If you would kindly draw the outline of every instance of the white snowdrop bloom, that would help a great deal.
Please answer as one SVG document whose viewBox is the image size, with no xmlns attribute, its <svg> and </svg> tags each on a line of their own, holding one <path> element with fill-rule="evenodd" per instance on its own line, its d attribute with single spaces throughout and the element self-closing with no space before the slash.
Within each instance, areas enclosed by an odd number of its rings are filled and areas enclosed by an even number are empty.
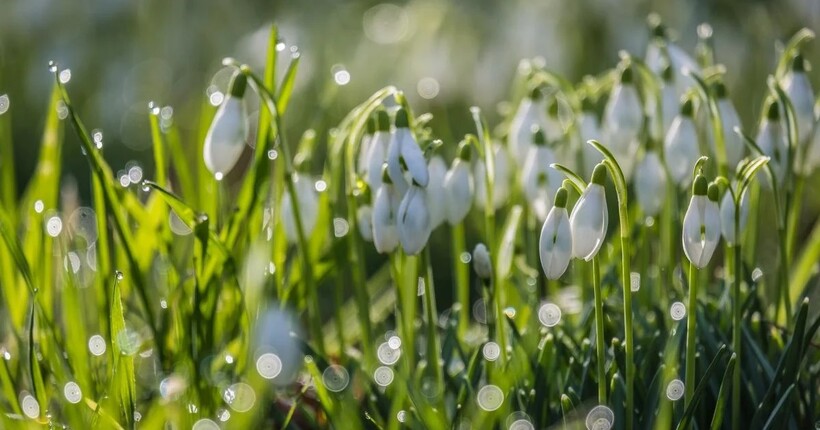
<svg viewBox="0 0 820 430">
<path fill-rule="evenodd" d="M 638 91 L 634 84 L 633 70 L 631 66 L 625 66 L 621 72 L 620 80 L 613 88 L 604 110 L 603 122 L 605 142 L 615 155 L 632 156 L 637 148 L 636 142 L 643 123 L 643 112 Z M 622 159 L 618 159 L 619 165 Z"/>
<path fill-rule="evenodd" d="M 373 242 L 373 226 L 372 222 L 373 216 L 373 211 L 370 205 L 362 205 L 357 210 L 357 227 L 362 239 L 368 242 Z"/>
<path fill-rule="evenodd" d="M 671 65 L 673 73 L 676 90 L 679 97 L 685 93 L 687 89 L 694 84 L 692 78 L 684 74 L 682 70 L 688 70 L 700 73 L 700 68 L 697 62 L 682 48 L 676 43 L 669 39 L 666 27 L 660 22 L 651 23 L 652 38 L 647 47 L 645 62 L 649 69 L 653 71 L 657 76 L 662 76 L 664 70 L 667 65 Z"/>
<path fill-rule="evenodd" d="M 566 270 L 572 257 L 572 235 L 569 218 L 566 207 L 567 201 L 567 194 L 566 189 L 560 187 L 556 193 L 554 205 L 550 210 L 542 227 L 539 242 L 539 254 L 542 267 L 547 278 L 553 280 L 560 278 Z"/>
<path fill-rule="evenodd" d="M 523 164 L 525 158 L 532 143 L 532 127 L 546 128 L 550 126 L 546 111 L 546 103 L 540 86 L 532 89 L 529 95 L 521 100 L 520 104 L 511 122 L 509 132 L 509 147 L 519 166 Z"/>
<path fill-rule="evenodd" d="M 608 221 L 608 215 L 605 191 L 606 167 L 600 163 L 593 171 L 592 179 L 575 205 L 570 216 L 570 226 L 572 234 L 572 256 L 589 262 L 599 251 L 603 243 L 607 231 Z"/>
<path fill-rule="evenodd" d="M 405 252 L 409 255 L 416 255 L 424 248 L 428 241 L 431 232 L 430 215 L 427 205 L 425 190 L 418 183 L 413 183 L 408 190 L 401 201 L 397 215 L 397 230 L 400 243 Z"/>
<path fill-rule="evenodd" d="M 735 205 L 731 193 L 726 191 L 721 201 L 719 209 L 720 215 L 720 227 L 723 238 L 731 245 L 737 243 L 735 233 Z M 746 226 L 749 215 L 749 193 L 744 191 L 741 197 L 739 220 L 739 233 L 742 234 Z"/>
<path fill-rule="evenodd" d="M 490 279 L 492 275 L 492 264 L 489 252 L 486 246 L 482 243 L 478 243 L 474 249 L 472 255 L 472 259 L 474 270 L 480 279 L 485 280 L 485 281 Z"/>
<path fill-rule="evenodd" d="M 365 133 L 362 137 L 358 150 L 356 166 L 357 175 L 364 177 L 367 173 L 369 164 L 368 160 L 370 149 L 376 129 L 376 119 L 372 116 L 367 119 L 366 127 L 367 126 Z"/>
<path fill-rule="evenodd" d="M 399 108 L 395 115 L 395 125 L 388 148 L 387 157 L 388 173 L 397 191 L 403 195 L 410 183 L 405 179 L 403 171 L 407 169 L 413 181 L 421 187 L 426 187 L 429 182 L 429 174 L 424 156 L 409 126 L 408 114 L 404 108 Z"/>
<path fill-rule="evenodd" d="M 431 158 L 427 166 L 430 180 L 426 189 L 427 206 L 430 213 L 430 222 L 431 230 L 434 230 L 443 223 L 447 216 L 445 181 L 446 176 L 448 172 L 446 164 L 441 156 L 436 155 Z"/>
<path fill-rule="evenodd" d="M 782 85 L 792 104 L 795 114 L 795 119 L 797 123 L 798 144 L 802 146 L 806 144 L 814 129 L 814 111 L 815 99 L 813 89 L 810 81 L 807 75 L 807 62 L 800 53 L 793 58 L 790 70 L 783 78 Z"/>
<path fill-rule="evenodd" d="M 706 178 L 699 174 L 694 181 L 692 197 L 684 218 L 682 234 L 682 242 L 685 255 L 694 266 L 700 269 L 704 268 L 710 261 L 719 241 L 721 232 L 719 208 L 717 203 L 718 191 L 715 185 L 708 186 Z"/>
<path fill-rule="evenodd" d="M 654 217 L 660 213 L 664 203 L 666 192 L 666 173 L 664 170 L 663 165 L 657 153 L 653 150 L 648 150 L 638 165 L 634 174 L 634 183 L 636 196 L 639 204 L 645 215 Z"/>
<path fill-rule="evenodd" d="M 493 205 L 496 210 L 504 205 L 509 197 L 512 178 L 512 166 L 510 161 L 510 157 L 505 148 L 499 144 L 493 144 L 493 152 L 495 172 L 492 194 Z M 475 167 L 475 174 L 474 178 L 475 190 L 475 202 L 478 208 L 483 211 L 485 209 L 487 196 L 485 174 L 485 167 L 484 160 L 477 160 Z"/>
<path fill-rule="evenodd" d="M 664 140 L 664 152 L 669 174 L 673 181 L 682 188 L 690 185 L 692 169 L 700 156 L 697 132 L 693 118 L 693 104 L 691 99 L 686 99 L 681 106 L 680 112 L 672 122 Z"/>
<path fill-rule="evenodd" d="M 590 140 L 602 141 L 602 132 L 600 124 L 591 102 L 584 100 L 584 108 L 578 121 L 579 144 L 582 149 L 583 165 L 584 167 L 582 173 L 585 177 L 591 176 L 595 166 L 603 160 L 602 154 L 593 146 L 586 143 Z"/>
<path fill-rule="evenodd" d="M 661 91 L 661 113 L 660 117 L 662 118 L 660 134 L 654 137 L 659 138 L 663 137 L 670 127 L 673 121 L 678 114 L 680 109 L 680 98 L 676 90 L 672 76 L 671 67 L 664 70 L 664 79 Z"/>
<path fill-rule="evenodd" d="M 536 215 L 539 221 L 543 221 L 552 205 L 552 201 L 557 190 L 561 187 L 563 176 L 559 171 L 550 167 L 551 164 L 556 162 L 555 155 L 547 145 L 543 132 L 539 129 L 534 132 L 533 144 L 528 155 L 521 174 L 522 187 L 524 194 L 531 209 Z"/>
<path fill-rule="evenodd" d="M 454 161 L 450 169 L 445 176 L 444 185 L 445 192 L 443 200 L 440 200 L 433 204 L 444 207 L 446 211 L 446 216 L 450 225 L 455 225 L 463 221 L 472 206 L 474 191 L 474 185 L 472 176 L 470 170 L 470 146 L 465 144 L 461 146 L 459 155 Z"/>
<path fill-rule="evenodd" d="M 820 164 L 820 131 L 816 130 L 811 140 L 805 145 L 804 156 L 797 167 L 799 168 L 798 173 L 805 175 L 811 174 Z M 820 120 L 817 118 L 815 124 L 818 128 L 817 124 Z"/>
<path fill-rule="evenodd" d="M 397 230 L 397 214 L 399 206 L 399 197 L 389 177 L 385 174 L 384 181 L 376 193 L 374 200 L 372 215 L 373 244 L 378 252 L 383 254 L 393 252 L 399 244 L 399 238 Z"/>
<path fill-rule="evenodd" d="M 206 136 L 203 148 L 203 155 L 205 164 L 209 171 L 216 176 L 224 176 L 231 171 L 239 159 L 245 147 L 248 130 L 246 118 L 247 113 L 242 100 L 247 86 L 247 78 L 241 72 L 237 72 L 233 77 L 231 82 L 228 96 L 223 100 L 214 117 Z"/>
<path fill-rule="evenodd" d="M 770 158 L 769 162 L 775 177 L 776 182 L 779 186 L 783 186 L 785 177 L 787 159 L 788 145 L 785 135 L 785 131 L 780 119 L 780 110 L 777 102 L 773 100 L 768 101 L 766 118 L 762 121 L 756 138 L 756 142 L 762 153 Z M 767 175 L 762 170 L 758 172 L 758 179 L 765 188 L 772 189 Z"/>
<path fill-rule="evenodd" d="M 391 137 L 389 116 L 385 110 L 381 109 L 375 113 L 376 130 L 371 141 L 367 158 L 367 173 L 366 180 L 371 190 L 378 190 L 382 184 L 383 164 L 385 163 Z"/>
<path fill-rule="evenodd" d="M 319 198 L 316 192 L 313 179 L 308 175 L 294 174 L 293 180 L 297 195 L 303 232 L 306 238 L 310 237 L 317 222 L 319 207 Z M 288 243 L 298 243 L 298 235 L 292 199 L 289 192 L 286 190 L 282 197 L 281 209 L 282 211 L 282 221 Z"/>
<path fill-rule="evenodd" d="M 745 145 L 739 135 L 733 131 L 735 127 L 741 127 L 740 118 L 734 106 L 728 96 L 727 88 L 724 83 L 718 81 L 713 88 L 717 101 L 717 105 L 721 120 L 725 148 L 726 162 L 728 166 L 734 167 L 740 162 L 744 154 Z M 710 143 L 712 152 L 718 156 L 715 138 L 711 135 Z"/>
</svg>

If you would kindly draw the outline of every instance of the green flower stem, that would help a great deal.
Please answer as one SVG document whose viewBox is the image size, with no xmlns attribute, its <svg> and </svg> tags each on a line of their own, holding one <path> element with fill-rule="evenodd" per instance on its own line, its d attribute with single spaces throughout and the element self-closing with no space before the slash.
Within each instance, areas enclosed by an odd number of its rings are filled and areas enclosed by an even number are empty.
<svg viewBox="0 0 820 430">
<path fill-rule="evenodd" d="M 430 259 L 430 252 L 426 246 L 422 252 L 423 264 L 419 266 L 420 274 L 424 281 L 424 295 L 425 315 L 427 330 L 427 349 L 426 353 L 428 370 L 431 372 L 436 384 L 436 392 L 443 390 L 444 386 L 443 376 L 441 367 L 439 363 L 439 358 L 441 354 L 441 344 L 439 339 L 437 327 L 438 316 L 433 286 L 432 267 Z"/>
<path fill-rule="evenodd" d="M 461 254 L 466 251 L 466 243 L 464 227 L 463 223 L 459 223 L 452 227 L 451 231 L 452 247 L 451 245 L 456 291 L 455 297 L 461 308 L 458 319 L 458 330 L 459 338 L 464 339 L 469 326 L 470 295 L 469 274 L 469 264 L 464 264 L 461 260 Z"/>
<path fill-rule="evenodd" d="M 412 279 L 417 280 L 416 271 L 411 266 L 415 257 L 405 257 L 400 249 L 390 255 L 392 276 L 395 284 L 396 292 L 397 313 L 398 317 L 396 321 L 402 341 L 402 355 L 408 372 L 415 367 L 415 329 L 414 325 L 416 309 L 417 283 L 408 284 L 405 277 L 406 271 L 410 271 L 413 275 Z"/>
<path fill-rule="evenodd" d="M 739 370 L 741 367 L 741 311 L 740 282 L 741 260 L 741 249 L 740 244 L 736 244 L 733 248 L 734 254 L 734 273 L 732 289 L 733 317 L 733 334 L 732 339 L 733 351 L 736 355 L 736 365 Z M 741 372 L 738 371 L 733 373 L 732 408 L 732 429 L 737 430 L 740 428 L 740 422 Z M 735 219 L 736 238 L 739 230 L 739 211 L 736 210 Z"/>
<path fill-rule="evenodd" d="M 601 288 L 600 270 L 598 256 L 592 258 L 592 272 L 594 297 L 596 333 L 595 332 L 596 344 L 597 365 L 598 387 L 598 401 L 600 405 L 606 405 L 606 398 L 607 394 L 606 385 L 605 354 L 605 345 L 603 305 L 603 300 Z"/>
<path fill-rule="evenodd" d="M 698 271 L 694 264 L 690 264 L 688 273 L 689 293 L 689 298 L 687 308 L 687 327 L 686 350 L 685 375 L 684 387 L 685 391 L 684 408 L 688 407 L 692 400 L 694 393 L 696 382 L 695 368 L 696 360 L 696 317 L 698 286 Z"/>
</svg>

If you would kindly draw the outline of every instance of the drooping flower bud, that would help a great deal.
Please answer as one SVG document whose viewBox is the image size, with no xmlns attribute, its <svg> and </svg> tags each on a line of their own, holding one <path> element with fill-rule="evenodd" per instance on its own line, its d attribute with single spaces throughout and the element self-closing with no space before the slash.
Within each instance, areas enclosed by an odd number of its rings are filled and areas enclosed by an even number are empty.
<svg viewBox="0 0 820 430">
<path fill-rule="evenodd" d="M 382 183 L 382 168 L 387 156 L 388 148 L 391 140 L 389 116 L 384 109 L 378 109 L 373 116 L 376 127 L 369 149 L 367 159 L 367 182 L 371 190 L 378 190 Z"/>
<path fill-rule="evenodd" d="M 474 269 L 479 278 L 485 281 L 489 280 L 492 275 L 492 264 L 489 252 L 486 246 L 482 243 L 478 243 L 474 249 L 472 255 L 472 260 Z"/>
<path fill-rule="evenodd" d="M 385 165 L 383 172 L 382 184 L 376 193 L 374 200 L 372 217 L 373 242 L 377 251 L 382 254 L 393 252 L 399 244 L 399 239 L 397 231 L 397 214 L 400 202 L 400 197 L 395 190 L 393 185 L 386 171 Z"/>
<path fill-rule="evenodd" d="M 315 187 L 313 179 L 309 176 L 298 174 L 294 174 L 293 180 L 299 206 L 299 211 L 302 227 L 306 238 L 310 237 L 315 227 L 317 221 L 319 209 L 319 199 Z M 298 232 L 294 212 L 292 196 L 286 190 L 282 197 L 281 209 L 282 211 L 282 220 L 287 242 L 292 244 L 298 242 Z"/>
<path fill-rule="evenodd" d="M 566 207 L 567 201 L 567 191 L 562 187 L 556 192 L 554 205 L 550 210 L 542 227 L 539 242 L 539 254 L 542 267 L 547 278 L 553 280 L 560 278 L 566 270 L 572 255 L 572 235 L 569 218 Z"/>
<path fill-rule="evenodd" d="M 528 155 L 522 171 L 521 180 L 524 193 L 531 210 L 535 213 L 539 221 L 544 220 L 552 204 L 552 200 L 555 193 L 562 184 L 563 178 L 560 172 L 550 167 L 551 164 L 556 162 L 555 156 L 552 151 L 547 145 L 545 135 L 540 129 L 536 129 L 533 134 L 533 144 Z"/>
<path fill-rule="evenodd" d="M 237 72 L 233 77 L 230 84 L 229 91 L 216 113 L 206 136 L 203 148 L 203 154 L 205 165 L 211 173 L 220 178 L 232 170 L 245 148 L 248 133 L 247 120 L 247 113 L 242 100 L 247 86 L 247 78 L 243 73 Z"/>
<path fill-rule="evenodd" d="M 362 137 L 358 152 L 356 168 L 357 174 L 364 177 L 367 173 L 369 165 L 368 160 L 371 145 L 376 129 L 376 119 L 371 115 L 367 120 L 365 133 Z"/>
<path fill-rule="evenodd" d="M 693 104 L 691 99 L 687 98 L 681 106 L 679 115 L 674 119 L 666 135 L 664 143 L 665 158 L 670 176 L 682 189 L 690 184 L 691 172 L 700 155 L 700 150 L 698 144 L 698 137 L 693 118 Z"/>
<path fill-rule="evenodd" d="M 430 180 L 426 190 L 427 205 L 430 213 L 431 230 L 435 230 L 440 225 L 447 219 L 447 206 L 445 203 L 447 200 L 446 183 L 447 167 L 441 156 L 435 154 L 428 163 L 428 169 Z"/>
<path fill-rule="evenodd" d="M 369 204 L 361 206 L 357 210 L 357 227 L 362 239 L 368 242 L 373 242 L 373 210 Z"/>
<path fill-rule="evenodd" d="M 546 115 L 546 104 L 540 86 L 535 86 L 526 97 L 522 99 L 517 111 L 510 124 L 509 137 L 509 147 L 519 166 L 523 165 L 531 144 L 532 144 L 532 127 L 544 128 L 548 126 L 549 121 Z"/>
<path fill-rule="evenodd" d="M 812 86 L 806 72 L 808 69 L 808 63 L 800 53 L 793 58 L 789 72 L 783 78 L 783 89 L 789 97 L 793 107 L 797 124 L 798 144 L 802 146 L 806 144 L 814 129 L 814 111 L 815 99 Z"/>
<path fill-rule="evenodd" d="M 715 185 L 709 186 L 704 176 L 698 175 L 694 181 L 692 198 L 684 218 L 682 237 L 682 242 L 685 255 L 694 266 L 700 269 L 704 268 L 710 261 L 720 239 L 720 218 L 717 197 L 718 191 Z M 714 200 L 707 196 L 709 188 L 713 190 Z"/>
<path fill-rule="evenodd" d="M 666 192 L 666 174 L 664 170 L 663 165 L 657 153 L 653 150 L 648 150 L 637 167 L 634 176 L 634 183 L 636 195 L 639 204 L 645 215 L 654 217 L 659 213 L 664 203 Z"/>
<path fill-rule="evenodd" d="M 395 115 L 395 125 L 388 149 L 387 156 L 388 173 L 397 191 L 401 194 L 405 193 L 409 185 L 403 174 L 404 166 L 414 181 L 421 187 L 426 187 L 429 182 L 429 174 L 424 156 L 410 128 L 408 114 L 404 108 L 399 108 Z"/>
<path fill-rule="evenodd" d="M 570 224 L 572 235 L 572 256 L 589 262 L 598 252 L 603 243 L 608 228 L 608 215 L 605 191 L 606 168 L 604 164 L 599 164 L 593 171 L 592 179 L 576 204 L 570 216 Z"/>
<path fill-rule="evenodd" d="M 444 181 L 445 197 L 442 201 L 435 202 L 436 204 L 446 208 L 446 213 L 447 219 L 450 225 L 455 225 L 461 222 L 467 215 L 472 205 L 474 190 L 474 185 L 469 165 L 471 156 L 470 147 L 466 142 L 462 142 L 459 149 L 459 155 L 454 161 L 450 169 L 447 173 Z"/>
<path fill-rule="evenodd" d="M 745 150 L 745 145 L 739 135 L 733 131 L 735 127 L 741 127 L 740 118 L 732 102 L 728 97 L 728 91 L 725 85 L 722 81 L 718 81 L 713 87 L 714 95 L 717 100 L 717 106 L 721 120 L 723 137 L 725 148 L 726 162 L 728 166 L 733 167 L 737 165 L 743 157 Z M 713 135 L 710 142 L 712 152 L 717 155 L 716 141 Z"/>
<path fill-rule="evenodd" d="M 738 242 L 735 233 L 735 203 L 730 192 L 726 192 L 723 197 L 720 203 L 720 224 L 722 236 L 728 244 L 732 245 Z M 744 191 L 741 197 L 739 220 L 739 234 L 743 232 L 747 223 L 749 214 L 749 193 Z"/>
<path fill-rule="evenodd" d="M 780 120 L 780 110 L 778 104 L 775 100 L 768 100 L 767 105 L 767 114 L 761 123 L 757 136 L 756 141 L 762 153 L 770 158 L 769 162 L 775 177 L 776 182 L 780 186 L 784 185 L 786 169 L 788 146 L 785 136 L 785 131 Z M 770 189 L 771 185 L 767 176 L 762 170 L 758 172 L 758 179 L 763 186 Z"/>
<path fill-rule="evenodd" d="M 603 122 L 605 141 L 615 157 L 627 178 L 631 176 L 635 153 L 637 149 L 638 138 L 643 122 L 643 111 L 638 91 L 634 83 L 633 71 L 631 66 L 627 65 L 622 68 L 619 82 L 614 86 L 604 111 Z"/>
<path fill-rule="evenodd" d="M 400 204 L 397 216 L 397 229 L 399 240 L 405 252 L 409 255 L 415 255 L 419 253 L 427 243 L 431 232 L 430 216 L 427 204 L 425 190 L 418 184 L 414 182 L 410 187 L 404 196 Z"/>
</svg>

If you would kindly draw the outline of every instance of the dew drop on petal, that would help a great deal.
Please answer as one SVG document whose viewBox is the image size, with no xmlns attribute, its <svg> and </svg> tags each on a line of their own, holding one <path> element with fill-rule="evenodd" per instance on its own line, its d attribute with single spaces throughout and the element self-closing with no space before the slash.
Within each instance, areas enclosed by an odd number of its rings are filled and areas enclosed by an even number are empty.
<svg viewBox="0 0 820 430">
<path fill-rule="evenodd" d="M 630 289 L 632 292 L 636 292 L 640 290 L 641 284 L 641 277 L 640 273 L 635 272 L 631 272 L 630 275 Z"/>
<path fill-rule="evenodd" d="M 492 385 L 485 385 L 478 391 L 476 400 L 480 408 L 486 411 L 493 411 L 498 409 L 503 404 L 504 398 L 504 393 L 498 386 Z"/>
<path fill-rule="evenodd" d="M 589 430 L 609 430 L 613 426 L 615 417 L 614 412 L 606 406 L 602 405 L 598 405 L 591 409 L 587 415 L 585 421 L 586 428 Z"/>
<path fill-rule="evenodd" d="M 683 397 L 684 391 L 684 383 L 678 379 L 673 379 L 667 386 L 666 391 L 666 395 L 668 399 L 672 401 L 676 401 Z"/>
<path fill-rule="evenodd" d="M 76 382 L 71 381 L 65 384 L 63 391 L 64 396 L 69 403 L 75 404 L 79 402 L 82 398 L 82 392 L 79 386 Z"/>
<path fill-rule="evenodd" d="M 23 398 L 21 402 L 21 407 L 24 413 L 28 418 L 35 419 L 39 418 L 40 414 L 40 406 L 37 400 L 30 394 L 26 394 Z"/>
<path fill-rule="evenodd" d="M 224 178 L 224 174 L 221 172 L 215 172 L 214 175 L 216 181 L 220 181 Z"/>
<path fill-rule="evenodd" d="M 258 372 L 264 379 L 272 379 L 277 377 L 282 372 L 282 362 L 279 356 L 273 353 L 264 353 L 257 359 L 256 366 Z"/>
<path fill-rule="evenodd" d="M 89 350 L 93 355 L 98 356 L 103 355 L 106 351 L 106 343 L 103 337 L 99 335 L 93 335 L 88 342 L 88 346 Z"/>
<path fill-rule="evenodd" d="M 256 398 L 255 392 L 251 386 L 245 383 L 240 382 L 229 386 L 223 393 L 223 400 L 234 410 L 238 412 L 246 412 L 252 408 L 255 402 Z"/>
<path fill-rule="evenodd" d="M 678 301 L 673 303 L 670 308 L 670 314 L 673 320 L 678 321 L 682 320 L 686 315 L 686 307 L 683 303 Z"/>
<path fill-rule="evenodd" d="M 331 365 L 325 369 L 322 375 L 322 381 L 326 389 L 333 392 L 340 392 L 347 388 L 350 379 L 347 371 L 343 366 L 337 365 Z"/>
<path fill-rule="evenodd" d="M 373 377 L 376 384 L 382 387 L 387 387 L 393 382 L 394 378 L 394 374 L 393 370 L 389 367 L 385 366 L 380 366 L 374 371 L 374 375 Z"/>
<path fill-rule="evenodd" d="M 482 353 L 486 361 L 495 361 L 499 358 L 501 351 L 500 347 L 497 343 L 493 342 L 486 342 L 482 349 Z"/>
<path fill-rule="evenodd" d="M 553 303 L 545 302 L 539 307 L 538 312 L 538 318 L 540 323 L 546 327 L 553 327 L 559 323 L 561 319 L 562 314 L 561 310 L 557 305 Z"/>
</svg>

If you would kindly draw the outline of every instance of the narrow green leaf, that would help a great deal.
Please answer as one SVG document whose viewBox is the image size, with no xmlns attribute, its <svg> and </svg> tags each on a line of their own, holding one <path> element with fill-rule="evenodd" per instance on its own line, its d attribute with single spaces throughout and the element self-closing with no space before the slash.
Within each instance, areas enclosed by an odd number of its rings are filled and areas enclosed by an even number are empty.
<svg viewBox="0 0 820 430">
<path fill-rule="evenodd" d="M 723 418 L 725 409 L 726 401 L 731 390 L 732 378 L 737 360 L 737 356 L 734 352 L 728 362 L 720 387 L 711 424 L 711 430 L 719 430 L 723 424 Z"/>
<path fill-rule="evenodd" d="M 512 207 L 506 219 L 502 234 L 501 241 L 498 245 L 497 255 L 498 255 L 497 265 L 498 273 L 498 279 L 504 279 L 508 276 L 510 272 L 515 251 L 515 241 L 520 223 L 523 210 L 520 204 Z"/>
<path fill-rule="evenodd" d="M 121 274 L 117 272 L 114 282 L 112 295 L 110 319 L 109 323 L 111 336 L 111 358 L 115 364 L 113 369 L 113 383 L 118 389 L 119 401 L 126 423 L 131 426 L 136 408 L 136 384 L 135 379 L 133 357 L 122 349 L 121 342 L 128 342 L 123 307 L 121 297 Z"/>
<path fill-rule="evenodd" d="M 682 418 L 677 427 L 678 430 L 682 430 L 690 428 L 691 421 L 695 410 L 701 401 L 705 396 L 712 375 L 716 370 L 718 364 L 728 352 L 726 345 L 721 345 L 717 353 L 712 361 L 707 368 L 696 388 L 691 402 L 686 409 Z"/>
<path fill-rule="evenodd" d="M 580 195 L 585 190 L 587 185 L 585 181 L 577 174 L 573 171 L 567 167 L 559 163 L 553 163 L 549 166 L 563 173 L 567 178 L 569 182 L 577 193 Z"/>
</svg>

